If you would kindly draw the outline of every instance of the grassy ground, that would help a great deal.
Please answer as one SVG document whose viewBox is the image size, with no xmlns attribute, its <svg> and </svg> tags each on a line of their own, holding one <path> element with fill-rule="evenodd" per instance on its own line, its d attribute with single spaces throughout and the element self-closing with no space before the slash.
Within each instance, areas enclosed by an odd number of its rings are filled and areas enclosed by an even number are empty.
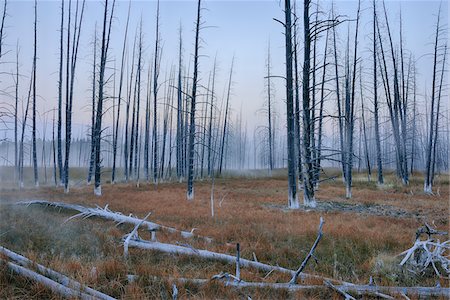
<svg viewBox="0 0 450 300">
<path fill-rule="evenodd" d="M 443 230 L 448 230 L 449 202 L 449 188 L 448 175 L 437 178 L 436 190 L 440 193 L 433 196 L 422 194 L 423 182 L 420 176 L 412 178 L 409 186 L 405 187 L 391 174 L 387 174 L 385 186 L 379 187 L 373 182 L 368 182 L 365 174 L 355 174 L 353 196 L 351 200 L 345 199 L 345 191 L 341 178 L 321 183 L 317 195 L 317 201 L 332 204 L 327 211 L 285 210 L 287 181 L 281 170 L 271 178 L 260 176 L 259 172 L 248 172 L 239 176 L 231 173 L 216 181 L 215 206 L 215 218 L 210 216 L 210 181 L 196 182 L 194 202 L 186 201 L 184 183 L 162 183 L 157 186 L 143 183 L 138 187 L 134 184 L 103 185 L 103 197 L 93 196 L 93 187 L 79 184 L 66 195 L 61 188 L 47 187 L 18 190 L 5 179 L 0 186 L 0 244 L 29 258 L 74 278 L 114 297 L 125 299 L 171 299 L 171 283 L 168 277 L 208 278 L 221 272 L 234 273 L 234 266 L 192 257 L 166 255 L 158 252 L 130 249 L 130 258 L 127 262 L 123 257 L 122 236 L 131 231 L 131 227 L 96 218 L 63 222 L 75 212 L 34 206 L 26 207 L 14 205 L 19 200 L 38 199 L 82 204 L 88 206 L 109 204 L 109 209 L 143 217 L 151 210 L 151 221 L 187 230 L 195 227 L 198 234 L 215 238 L 211 244 L 196 240 L 187 241 L 176 235 L 157 233 L 158 241 L 188 243 L 197 248 L 232 254 L 238 241 L 241 245 L 242 257 L 252 259 L 254 253 L 259 261 L 292 269 L 297 269 L 315 239 L 320 215 L 325 218 L 324 235 L 316 251 L 317 261 L 311 260 L 306 268 L 307 272 L 363 284 L 372 276 L 378 285 L 435 286 L 437 279 L 432 273 L 417 277 L 399 266 L 398 254 L 412 245 L 416 230 L 425 221 Z M 315 299 L 340 298 L 336 294 L 322 290 L 295 294 L 267 289 L 238 291 L 214 283 L 203 287 L 186 284 L 178 287 L 180 298 L 206 299 L 217 298 L 243 299 L 248 294 L 254 299 L 310 298 Z M 28 282 L 10 273 L 4 265 L 0 265 L 0 299 L 59 299 L 40 285 Z M 274 272 L 264 279 L 266 274 L 253 269 L 243 268 L 240 276 L 247 281 L 286 282 L 290 279 L 285 275 Z M 339 204 L 352 204 L 370 208 L 386 208 L 406 212 L 397 216 L 374 214 L 372 210 L 341 211 Z M 139 274 L 139 279 L 131 284 L 127 280 L 127 274 Z M 448 279 L 440 278 L 441 285 L 448 286 Z M 141 237 L 149 240 L 149 234 L 142 230 Z M 338 172 L 328 169 L 329 175 Z"/>
</svg>

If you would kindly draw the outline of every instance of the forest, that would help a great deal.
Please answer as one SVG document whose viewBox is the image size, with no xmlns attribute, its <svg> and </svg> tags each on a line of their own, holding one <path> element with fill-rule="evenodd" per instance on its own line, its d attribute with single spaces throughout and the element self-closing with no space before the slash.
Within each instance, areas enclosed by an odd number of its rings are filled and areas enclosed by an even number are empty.
<svg viewBox="0 0 450 300">
<path fill-rule="evenodd" d="M 447 71 L 448 3 L 444 1 L 330 0 L 239 1 L 99 0 L 18 1 L 0 0 L 0 299 L 310 299 L 446 299 L 450 294 L 449 196 L 450 120 Z"/>
</svg>

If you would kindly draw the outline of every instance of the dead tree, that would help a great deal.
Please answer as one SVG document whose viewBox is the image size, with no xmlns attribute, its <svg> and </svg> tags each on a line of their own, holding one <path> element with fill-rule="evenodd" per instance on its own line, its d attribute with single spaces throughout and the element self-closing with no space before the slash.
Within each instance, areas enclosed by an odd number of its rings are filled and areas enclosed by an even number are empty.
<svg viewBox="0 0 450 300">
<path fill-rule="evenodd" d="M 338 114 L 337 119 L 338 117 L 339 133 L 339 143 L 340 147 L 339 149 L 341 158 L 340 158 L 342 174 L 345 182 L 346 171 L 345 170 L 346 166 L 345 161 L 344 138 L 344 127 L 342 107 L 339 77 L 339 70 L 338 57 L 336 37 L 336 29 L 337 28 L 333 27 L 333 37 L 334 59 L 334 64 L 336 87 L 335 86 L 336 91 L 336 95 L 337 103 Z M 334 3 L 332 9 L 332 13 L 333 19 L 335 18 L 334 11 Z"/>
<path fill-rule="evenodd" d="M 351 77 L 352 81 L 351 86 L 351 95 L 347 95 L 349 92 L 349 88 L 347 85 L 346 91 L 346 122 L 347 126 L 346 135 L 347 139 L 346 172 L 346 197 L 351 199 L 352 195 L 352 178 L 353 156 L 353 145 L 354 137 L 353 139 L 354 121 L 355 92 L 356 84 L 356 74 L 357 60 L 358 38 L 358 34 L 360 15 L 360 0 L 359 0 L 358 5 L 356 23 L 354 45 L 353 64 L 353 68 Z M 346 85 L 348 84 L 350 74 L 347 74 Z M 346 67 L 349 68 L 349 65 Z"/>
<path fill-rule="evenodd" d="M 439 124 L 441 101 L 442 92 L 444 75 L 445 75 L 445 67 L 447 52 L 447 44 L 445 44 L 444 49 L 442 64 L 442 67 L 440 77 L 440 81 L 437 98 L 436 120 L 435 123 L 434 136 L 433 151 L 432 155 L 431 174 L 431 185 L 435 184 L 434 183 L 434 178 L 436 162 L 436 153 L 438 141 Z"/>
<path fill-rule="evenodd" d="M 159 43 L 159 0 L 157 2 L 156 28 L 155 41 L 154 67 L 153 72 L 154 70 L 153 81 L 153 98 L 154 102 L 153 109 L 153 181 L 156 185 L 158 181 L 158 143 L 157 118 L 158 120 L 157 113 L 157 105 L 158 97 L 157 99 L 158 89 L 159 65 L 160 56 L 159 53 L 160 48 Z"/>
<path fill-rule="evenodd" d="M 115 4 L 115 0 L 112 3 L 111 8 L 109 8 L 108 0 L 105 0 L 104 11 L 103 24 L 103 28 L 101 44 L 100 66 L 99 71 L 99 81 L 98 86 L 99 90 L 97 107 L 96 114 L 96 118 L 94 135 L 95 141 L 95 184 L 94 191 L 95 195 L 100 196 L 101 194 L 101 162 L 100 158 L 101 150 L 101 141 L 102 123 L 104 95 L 105 79 L 105 73 L 107 58 L 108 51 L 110 39 L 111 28 Z M 111 9 L 111 10 L 108 22 L 108 10 Z"/>
<path fill-rule="evenodd" d="M 299 180 L 301 181 L 303 180 L 302 161 L 301 138 L 300 137 L 301 132 L 300 123 L 300 110 L 301 112 L 300 103 L 300 89 L 299 82 L 298 59 L 298 43 L 297 34 L 298 28 L 297 19 L 296 17 L 293 25 L 294 35 L 294 64 L 295 70 L 294 68 L 295 80 L 295 119 L 295 134 L 297 137 L 296 141 L 297 159 L 297 164 Z M 294 14 L 297 15 L 297 11 L 296 6 L 297 1 L 294 1 Z"/>
<path fill-rule="evenodd" d="M 88 172 L 87 183 L 90 184 L 93 173 L 94 168 L 95 150 L 94 132 L 95 124 L 96 92 L 96 82 L 97 78 L 96 74 L 97 62 L 96 64 L 97 52 L 97 30 L 95 30 L 94 37 L 93 61 L 92 78 L 92 99 L 91 128 L 90 151 L 89 168 Z"/>
<path fill-rule="evenodd" d="M 364 109 L 365 111 L 363 93 L 362 74 L 361 65 L 360 67 L 360 90 L 361 110 L 361 118 L 363 130 L 364 146 L 366 165 L 368 176 L 368 180 L 370 183 L 371 179 L 371 166 L 369 156 L 368 141 L 366 127 L 365 114 Z"/>
<path fill-rule="evenodd" d="M 397 174 L 402 180 L 403 184 L 407 185 L 409 183 L 406 153 L 406 141 L 404 140 L 406 136 L 406 106 L 404 101 L 401 97 L 400 93 L 399 74 L 398 67 L 389 25 L 386 8 L 383 1 L 384 13 L 390 48 L 393 66 L 393 100 L 392 98 L 390 89 L 388 83 L 386 85 L 387 102 L 389 110 L 396 149 L 397 170 Z M 387 70 L 385 65 L 385 81 L 388 82 Z M 383 60 L 384 60 L 383 64 L 386 65 L 383 50 L 382 52 Z M 382 47 L 382 42 L 380 37 L 380 47 Z M 378 34 L 380 35 L 379 29 Z"/>
<path fill-rule="evenodd" d="M 130 15 L 131 4 L 131 0 L 129 2 L 125 31 L 122 49 L 121 66 L 120 72 L 119 87 L 118 95 L 117 114 L 116 120 L 115 131 L 113 137 L 113 163 L 111 176 L 111 182 L 115 184 L 116 172 L 116 164 L 117 148 L 118 132 L 120 116 L 120 112 L 122 96 L 123 79 L 125 63 L 125 58 L 127 42 L 128 30 Z"/>
<path fill-rule="evenodd" d="M 136 39 L 134 39 L 132 55 L 131 70 L 131 74 L 129 74 L 128 90 L 127 97 L 126 107 L 125 130 L 124 153 L 124 167 L 125 179 L 128 183 L 128 181 L 130 174 L 129 166 L 128 162 L 129 156 L 129 147 L 128 149 L 129 143 L 128 144 L 129 136 L 129 121 L 131 101 L 131 97 L 133 84 L 134 68 L 134 62 L 136 46 Z"/>
<path fill-rule="evenodd" d="M 214 175 L 215 157 L 212 140 L 213 138 L 213 115 L 215 92 L 215 87 L 216 65 L 216 57 L 215 56 L 214 61 L 212 76 L 211 95 L 210 113 L 209 116 L 208 138 L 208 159 L 208 176 L 212 177 L 214 181 Z"/>
<path fill-rule="evenodd" d="M 377 180 L 379 185 L 383 185 L 384 183 L 382 162 L 381 151 L 381 147 L 379 125 L 379 118 L 378 113 L 379 109 L 378 104 L 378 94 L 377 71 L 377 23 L 376 4 L 375 0 L 373 2 L 373 66 L 374 94 L 374 109 L 373 113 L 374 115 L 375 137 L 376 149 L 377 171 Z"/>
<path fill-rule="evenodd" d="M 0 27 L 0 62 L 3 54 L 2 50 L 3 50 L 4 39 L 4 35 L 5 21 L 7 14 L 7 0 L 4 0 L 4 4 L 3 9 L 1 22 Z"/>
<path fill-rule="evenodd" d="M 85 0 L 82 1 L 81 7 L 81 11 L 79 21 L 78 18 L 78 14 L 79 4 L 77 0 L 76 7 L 74 26 L 74 31 L 72 39 L 72 48 L 70 58 L 70 64 L 67 64 L 66 68 L 71 70 L 67 71 L 67 75 L 70 71 L 70 83 L 67 76 L 66 88 L 68 89 L 66 92 L 66 129 L 65 152 L 64 175 L 64 189 L 67 194 L 69 191 L 69 164 L 71 140 L 72 128 L 71 126 L 72 116 L 73 96 L 74 90 L 75 70 L 77 61 L 80 37 L 82 23 L 85 5 Z M 71 3 L 69 0 L 69 21 L 68 25 L 70 28 L 70 11 Z M 69 49 L 70 32 L 69 30 L 68 37 L 68 47 Z M 77 26 L 77 21 L 79 23 Z M 69 59 L 66 61 L 69 62 Z"/>
<path fill-rule="evenodd" d="M 61 13 L 60 36 L 60 43 L 59 70 L 58 93 L 58 109 L 57 132 L 57 146 L 58 152 L 57 156 L 59 175 L 59 181 L 61 185 L 63 181 L 63 174 L 62 151 L 62 109 L 63 77 L 64 43 L 64 28 L 63 30 L 64 22 L 64 0 L 61 0 Z"/>
<path fill-rule="evenodd" d="M 152 72 L 153 72 L 151 64 L 149 64 L 148 72 L 147 89 L 146 101 L 145 116 L 144 142 L 144 172 L 145 180 L 148 181 L 149 179 L 149 153 L 150 131 L 150 104 L 151 90 Z"/>
<path fill-rule="evenodd" d="M 179 52 L 178 67 L 177 90 L 177 123 L 176 146 L 176 160 L 177 176 L 180 181 L 184 174 L 184 167 L 183 142 L 184 138 L 183 137 L 184 133 L 183 114 L 183 106 L 182 83 L 182 28 L 180 24 L 179 35 Z"/>
<path fill-rule="evenodd" d="M 234 64 L 234 57 L 233 55 L 229 76 L 227 94 L 225 108 L 224 124 L 223 125 L 222 140 L 220 153 L 219 168 L 219 172 L 218 170 L 219 176 L 222 172 L 224 155 L 225 144 L 227 133 L 227 128 L 229 109 L 229 103 L 231 90 L 232 80 L 232 76 Z"/>
<path fill-rule="evenodd" d="M 266 62 L 267 68 L 267 98 L 268 130 L 268 138 L 269 158 L 268 156 L 269 164 L 269 171 L 271 175 L 274 167 L 273 162 L 273 151 L 272 128 L 272 102 L 271 79 L 271 66 L 270 45 L 270 41 L 268 45 L 267 64 Z M 297 69 L 296 72 L 296 104 L 298 101 L 298 94 Z M 297 110 L 295 114 L 296 116 L 296 125 L 298 122 L 297 117 L 298 113 Z M 298 130 L 297 132 L 296 136 L 298 136 Z M 298 104 L 296 106 L 298 109 Z M 295 24 L 294 27 L 295 29 Z"/>
<path fill-rule="evenodd" d="M 34 178 L 35 186 L 37 187 L 39 186 L 38 173 L 37 157 L 36 140 L 36 72 L 37 50 L 37 0 L 35 0 L 34 11 L 34 37 L 33 60 L 33 67 L 32 90 L 33 95 L 32 122 L 32 142 L 33 162 Z"/>
<path fill-rule="evenodd" d="M 303 197 L 304 205 L 314 207 L 316 206 L 314 187 L 314 172 L 312 158 L 312 147 L 315 145 L 311 145 L 311 132 L 312 128 L 311 123 L 312 121 L 310 116 L 311 112 L 310 101 L 310 79 L 311 65 L 310 67 L 311 37 L 310 18 L 309 11 L 311 0 L 305 0 L 304 3 L 303 15 L 304 21 L 304 50 L 303 73 L 302 95 L 303 119 L 302 117 L 303 125 L 303 142 L 302 146 L 303 162 Z M 288 149 L 291 149 L 290 142 L 292 139 L 292 134 L 288 139 Z M 296 201 L 295 197 L 292 201 Z M 297 201 L 297 207 L 298 205 L 298 199 Z"/>
<path fill-rule="evenodd" d="M 440 25 L 440 18 L 441 8 L 440 6 L 438 13 L 435 35 L 433 65 L 432 86 L 431 97 L 430 120 L 428 139 L 426 150 L 426 164 L 425 171 L 424 192 L 432 195 L 432 187 L 434 174 L 432 173 L 434 159 L 433 154 L 436 142 L 435 137 L 434 130 L 438 128 L 433 124 L 437 123 L 437 112 L 435 112 L 436 100 L 436 92 L 437 84 L 436 82 L 438 74 L 437 67 L 439 52 L 438 54 L 441 30 Z"/>
<path fill-rule="evenodd" d="M 14 117 L 14 159 L 15 165 L 14 163 L 15 168 L 14 169 L 15 178 L 17 181 L 18 177 L 19 156 L 18 149 L 18 117 L 18 113 L 19 91 L 19 47 L 17 42 L 16 51 L 16 63 L 15 84 L 15 96 Z"/>
<path fill-rule="evenodd" d="M 322 70 L 322 78 L 320 92 L 320 98 L 319 119 L 318 140 L 317 147 L 315 163 L 315 177 L 314 182 L 316 186 L 318 185 L 320 176 L 322 153 L 323 128 L 323 120 L 324 116 L 323 116 L 325 97 L 326 70 L 327 64 L 328 42 L 329 35 L 329 31 L 327 28 L 326 32 L 326 36 L 324 54 Z"/>
<path fill-rule="evenodd" d="M 195 117 L 196 101 L 198 74 L 198 61 L 199 53 L 198 55 L 199 45 L 200 16 L 201 6 L 201 0 L 198 0 L 196 25 L 194 62 L 193 82 L 191 100 L 190 116 L 189 139 L 189 146 L 188 150 L 189 154 L 188 159 L 188 170 L 187 193 L 187 200 L 194 200 L 194 189 L 193 185 L 194 175 L 194 158 L 195 124 Z"/>
</svg>

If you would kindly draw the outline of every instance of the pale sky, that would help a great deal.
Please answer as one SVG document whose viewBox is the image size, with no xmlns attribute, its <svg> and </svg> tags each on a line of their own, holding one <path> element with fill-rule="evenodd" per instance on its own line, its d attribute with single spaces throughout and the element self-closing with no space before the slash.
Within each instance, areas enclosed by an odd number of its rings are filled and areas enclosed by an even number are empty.
<svg viewBox="0 0 450 300">
<path fill-rule="evenodd" d="M 217 52 L 219 69 L 216 93 L 220 101 L 226 84 L 231 60 L 235 54 L 235 67 L 233 81 L 232 107 L 234 113 L 242 113 L 251 128 L 264 122 L 263 115 L 257 112 L 265 101 L 264 82 L 267 45 L 270 38 L 272 57 L 272 74 L 284 76 L 284 39 L 282 26 L 272 18 L 285 19 L 282 9 L 284 1 L 275 0 L 255 1 L 209 1 L 203 2 L 202 19 L 206 28 L 201 31 L 202 45 L 200 63 L 200 81 L 205 86 Z M 57 106 L 57 89 L 59 54 L 60 1 L 38 1 L 38 42 L 37 89 L 40 111 L 49 110 Z M 20 45 L 21 99 L 26 97 L 31 69 L 33 44 L 33 13 L 34 1 L 9 0 L 5 32 L 6 36 L 4 48 L 7 52 L 0 66 L 0 89 L 12 92 L 10 75 L 3 74 L 14 70 L 16 42 Z M 395 43 L 398 43 L 398 25 L 401 6 L 403 19 L 405 47 L 413 52 L 416 58 L 432 53 L 433 47 L 434 26 L 439 5 L 439 1 L 386 1 Z M 173 64 L 177 63 L 179 24 L 183 25 L 184 61 L 186 66 L 193 53 L 194 31 L 196 12 L 196 2 L 188 0 L 182 1 L 172 1 L 162 0 L 160 9 L 161 17 L 161 38 L 164 45 L 162 57 L 160 82 Z M 89 125 L 90 115 L 89 111 L 92 55 L 92 43 L 96 21 L 100 32 L 103 12 L 103 2 L 87 0 L 85 16 L 81 34 L 81 43 L 76 74 L 73 123 Z M 145 51 L 144 56 L 146 70 L 154 50 L 156 1 L 132 1 L 132 7 L 128 43 L 131 49 L 137 26 L 142 15 L 143 22 Z M 120 66 L 121 49 L 128 6 L 128 1 L 117 1 L 109 57 L 116 60 L 116 68 Z M 364 66 L 371 67 L 372 61 L 363 62 L 370 54 L 371 41 L 372 1 L 362 1 L 362 14 L 359 52 Z M 431 83 L 432 58 L 429 54 L 419 60 L 418 70 L 421 75 L 418 80 L 421 87 Z M 273 79 L 276 90 L 276 109 L 285 123 L 284 82 L 280 79 Z M 356 17 L 357 1 L 336 1 L 336 12 L 351 19 Z M 448 2 L 443 1 L 443 25 L 448 23 Z M 320 4 L 323 11 L 328 11 L 332 1 L 322 0 Z M 344 40 L 347 30 L 347 25 L 340 25 L 339 37 Z M 2 96 L 5 102 L 13 103 L 13 99 Z M 340 51 L 344 52 L 345 41 L 340 43 Z M 378 6 L 381 17 L 382 6 L 379 2 Z M 318 50 L 322 56 L 323 45 Z M 113 61 L 108 65 L 113 68 Z M 299 11 L 302 5 L 299 1 Z"/>
</svg>

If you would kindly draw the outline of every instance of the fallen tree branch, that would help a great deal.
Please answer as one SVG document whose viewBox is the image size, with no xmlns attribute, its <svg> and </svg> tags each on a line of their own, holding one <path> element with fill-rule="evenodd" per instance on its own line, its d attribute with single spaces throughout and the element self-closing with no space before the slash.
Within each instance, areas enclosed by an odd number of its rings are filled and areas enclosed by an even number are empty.
<svg viewBox="0 0 450 300">
<path fill-rule="evenodd" d="M 304 269 L 306 267 L 307 263 L 312 256 L 313 256 L 315 249 L 317 246 L 323 234 L 322 230 L 324 222 L 323 218 L 321 216 L 320 218 L 320 222 L 318 231 L 318 235 L 310 251 L 304 260 L 299 268 L 292 277 L 289 283 L 291 284 L 295 284 L 299 275 Z"/>
<path fill-rule="evenodd" d="M 8 249 L 4 247 L 0 246 L 0 253 L 7 257 L 11 260 L 25 268 L 30 267 L 36 268 L 37 271 L 47 278 L 48 277 L 65 287 L 79 291 L 90 295 L 96 299 L 111 300 L 116 299 L 82 284 L 60 273 L 32 261 L 27 258 Z M 19 268 L 11 267 L 15 270 L 22 270 Z"/>
<path fill-rule="evenodd" d="M 133 215 L 127 216 L 119 212 L 114 212 L 109 209 L 107 204 L 104 208 L 98 207 L 94 208 L 90 208 L 75 204 L 71 204 L 59 202 L 54 202 L 42 200 L 33 200 L 31 201 L 20 202 L 17 204 L 25 205 L 29 206 L 35 204 L 39 205 L 43 205 L 79 211 L 80 213 L 69 218 L 65 221 L 80 217 L 87 218 L 94 216 L 114 221 L 120 224 L 125 223 L 135 225 L 142 224 L 140 225 L 147 226 L 148 231 L 165 230 L 171 233 L 179 233 L 184 238 L 191 238 L 195 237 L 203 239 L 208 242 L 212 242 L 212 238 L 200 236 L 193 233 L 195 228 L 190 231 L 184 231 L 171 227 L 162 225 L 148 221 L 140 222 L 143 220 L 132 216 Z"/>
</svg>

